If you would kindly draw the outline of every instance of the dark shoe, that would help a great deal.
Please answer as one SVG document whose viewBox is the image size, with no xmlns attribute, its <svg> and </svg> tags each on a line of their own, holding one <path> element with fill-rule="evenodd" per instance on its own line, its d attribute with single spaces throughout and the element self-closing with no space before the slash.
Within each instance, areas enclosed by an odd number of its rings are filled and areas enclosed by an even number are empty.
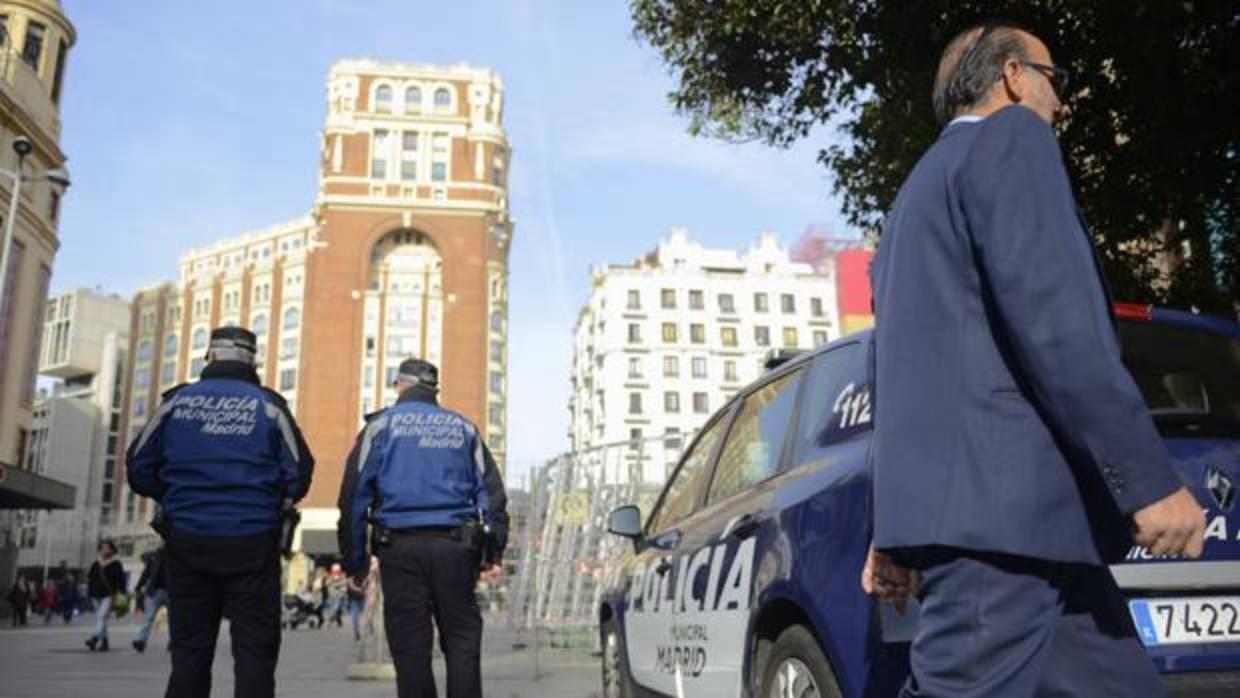
<svg viewBox="0 0 1240 698">
<path fill-rule="evenodd" d="M 99 652 L 109 652 L 109 646 L 108 639 L 104 638 L 101 642 L 99 648 Z"/>
<path fill-rule="evenodd" d="M 91 652 L 96 651 L 98 641 L 96 637 L 91 637 L 84 642 Z"/>
<path fill-rule="evenodd" d="M 139 640 L 134 640 L 132 645 L 137 652 L 143 653 L 147 644 L 143 641 Z"/>
</svg>

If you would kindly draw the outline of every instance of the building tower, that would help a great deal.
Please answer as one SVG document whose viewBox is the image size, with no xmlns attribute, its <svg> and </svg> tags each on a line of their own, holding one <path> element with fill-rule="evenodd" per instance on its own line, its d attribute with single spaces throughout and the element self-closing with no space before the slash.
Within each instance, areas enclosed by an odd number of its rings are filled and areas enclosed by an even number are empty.
<svg viewBox="0 0 1240 698">
<path fill-rule="evenodd" d="M 332 66 L 328 84 L 328 113 L 322 141 L 320 189 L 314 210 L 321 227 L 308 263 L 302 368 L 297 415 L 321 464 L 307 503 L 309 508 L 331 508 L 332 526 L 340 478 L 337 464 L 343 463 L 364 414 L 390 403 L 396 398 L 390 386 L 400 359 L 419 355 L 441 366 L 442 403 L 478 423 L 500 463 L 505 452 L 507 261 L 512 229 L 507 200 L 508 142 L 502 126 L 502 86 L 495 72 L 463 66 L 447 68 L 350 60 Z"/>
</svg>

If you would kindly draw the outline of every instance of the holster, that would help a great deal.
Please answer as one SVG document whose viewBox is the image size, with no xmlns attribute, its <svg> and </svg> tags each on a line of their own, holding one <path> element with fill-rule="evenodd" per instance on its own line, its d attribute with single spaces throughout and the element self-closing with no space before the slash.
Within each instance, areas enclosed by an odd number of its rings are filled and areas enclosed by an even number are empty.
<svg viewBox="0 0 1240 698">
<path fill-rule="evenodd" d="M 376 554 L 381 549 L 387 546 L 391 541 L 391 531 L 383 527 L 377 522 L 372 520 L 370 523 L 370 532 L 369 541 L 371 554 Z"/>
<path fill-rule="evenodd" d="M 479 521 L 470 520 L 462 524 L 458 530 L 458 540 L 470 550 L 473 551 L 482 552 L 485 546 L 485 531 L 483 526 Z"/>
<path fill-rule="evenodd" d="M 291 557 L 295 533 L 301 519 L 300 513 L 293 505 L 291 501 L 286 500 L 280 514 L 281 527 L 280 544 L 280 554 L 287 559 Z"/>
<path fill-rule="evenodd" d="M 169 525 L 164 513 L 162 506 L 157 507 L 149 525 L 166 543 L 169 539 L 170 529 Z"/>
</svg>

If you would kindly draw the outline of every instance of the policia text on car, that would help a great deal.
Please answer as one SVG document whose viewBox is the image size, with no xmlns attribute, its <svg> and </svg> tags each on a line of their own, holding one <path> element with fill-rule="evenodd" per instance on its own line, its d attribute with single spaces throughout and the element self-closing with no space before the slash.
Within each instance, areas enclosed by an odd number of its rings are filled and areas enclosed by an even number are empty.
<svg viewBox="0 0 1240 698">
<path fill-rule="evenodd" d="M 437 695 L 431 669 L 432 615 L 447 663 L 447 687 L 450 698 L 478 698 L 481 694 L 480 659 L 482 620 L 474 589 L 481 570 L 496 574 L 507 539 L 506 497 L 501 476 L 476 427 L 463 417 L 438 405 L 438 369 L 428 362 L 412 359 L 402 362 L 396 382 L 400 397 L 394 406 L 368 416 L 347 463 L 339 501 L 339 544 L 350 575 L 363 575 L 368 568 L 367 525 L 371 525 L 370 549 L 380 559 L 386 633 L 395 665 L 399 698 L 430 697 Z"/>
<path fill-rule="evenodd" d="M 128 480 L 135 493 L 155 499 L 163 510 L 157 528 L 166 540 L 166 577 L 172 650 L 172 670 L 166 694 L 169 698 L 206 698 L 211 692 L 211 668 L 221 617 L 229 617 L 235 669 L 235 695 L 239 698 L 269 698 L 274 695 L 274 676 L 280 644 L 280 548 L 292 507 L 309 489 L 314 460 L 282 396 L 261 386 L 255 367 L 256 336 L 243 328 L 225 327 L 213 331 L 200 381 L 178 386 L 164 393 L 163 402 L 128 450 Z"/>
</svg>

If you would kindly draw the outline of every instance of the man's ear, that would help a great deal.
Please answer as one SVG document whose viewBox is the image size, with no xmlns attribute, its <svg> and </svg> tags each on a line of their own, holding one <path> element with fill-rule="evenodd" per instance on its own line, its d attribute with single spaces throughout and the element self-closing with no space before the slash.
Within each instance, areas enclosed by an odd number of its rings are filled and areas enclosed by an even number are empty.
<svg viewBox="0 0 1240 698">
<path fill-rule="evenodd" d="M 1002 70 L 1002 80 L 1005 93 L 1008 99 L 1013 103 L 1021 103 L 1028 89 L 1028 84 L 1025 79 L 1024 69 L 1020 61 L 1015 58 L 1010 58 L 1005 61 Z"/>
</svg>

